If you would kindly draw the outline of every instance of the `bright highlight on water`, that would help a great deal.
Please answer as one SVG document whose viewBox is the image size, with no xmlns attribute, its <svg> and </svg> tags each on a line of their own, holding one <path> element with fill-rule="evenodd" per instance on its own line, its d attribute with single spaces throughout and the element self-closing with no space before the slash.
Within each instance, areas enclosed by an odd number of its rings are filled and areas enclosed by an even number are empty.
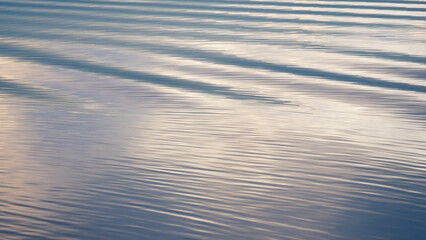
<svg viewBox="0 0 426 240">
<path fill-rule="evenodd" d="M 205 240 L 288 240 L 353 240 L 368 239 L 403 240 L 426 239 L 426 2 L 419 0 L 337 0 L 331 1 L 251 0 L 0 0 L 0 240 L 90 239 Z"/>
</svg>

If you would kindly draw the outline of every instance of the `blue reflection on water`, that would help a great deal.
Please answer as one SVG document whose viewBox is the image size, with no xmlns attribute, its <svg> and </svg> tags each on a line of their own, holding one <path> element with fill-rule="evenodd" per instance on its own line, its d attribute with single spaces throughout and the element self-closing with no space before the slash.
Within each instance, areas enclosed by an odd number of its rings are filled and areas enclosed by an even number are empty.
<svg viewBox="0 0 426 240">
<path fill-rule="evenodd" d="M 366 1 L 360 0 L 329 2 L 218 0 L 207 2 L 193 0 L 177 1 L 106 1 L 0 0 L 0 239 L 355 239 L 422 239 L 426 237 L 426 187 L 426 157 L 425 38 L 426 5 L 420 1 Z"/>
</svg>

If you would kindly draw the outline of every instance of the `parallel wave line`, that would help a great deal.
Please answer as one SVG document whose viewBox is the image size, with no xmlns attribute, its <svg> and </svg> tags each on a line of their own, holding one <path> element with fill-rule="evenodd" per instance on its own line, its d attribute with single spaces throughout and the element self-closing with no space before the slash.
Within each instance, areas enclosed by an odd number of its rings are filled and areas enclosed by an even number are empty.
<svg viewBox="0 0 426 240">
<path fill-rule="evenodd" d="M 246 1 L 231 0 L 224 2 L 209 2 L 209 4 L 220 4 L 231 5 L 235 4 L 253 6 L 268 7 L 272 6 L 293 7 L 301 7 L 324 8 L 347 9 L 377 10 L 405 11 L 422 12 L 426 10 L 426 8 L 419 8 L 403 6 L 398 7 L 394 6 L 364 5 L 348 5 L 323 2 L 283 2 L 261 1 L 262 2 L 254 1 Z M 140 6 L 145 3 L 137 2 L 110 1 L 105 1 L 99 0 L 95 1 L 81 0 L 73 0 L 72 3 L 83 3 L 104 5 L 117 6 Z M 181 0 L 177 2 L 182 5 L 182 2 L 187 3 L 187 2 L 200 4 L 199 0 Z M 47 0 L 39 0 L 36 2 L 52 2 L 56 3 L 61 2 L 71 2 L 69 1 Z M 176 3 L 176 1 L 160 1 L 164 4 L 172 3 Z"/>
<path fill-rule="evenodd" d="M 421 5 L 425 5 L 426 7 L 426 2 L 422 1 L 406 0 L 401 1 L 387 0 L 337 0 L 330 0 L 331 2 L 352 3 L 370 3 L 368 4 L 374 3 L 381 4 L 385 3 L 398 4 L 408 4 Z M 280 4 L 281 2 L 267 0 L 263 1 L 264 0 L 258 1 L 237 0 L 232 0 L 239 3 L 245 3 L 249 2 L 258 3 L 273 4 L 275 3 Z M 229 1 L 227 0 L 215 0 L 215 2 L 225 3 Z M 195 1 L 193 0 L 177 0 L 180 1 L 184 1 L 182 2 L 191 1 Z M 320 0 L 316 2 L 330 2 L 328 1 Z"/>
<path fill-rule="evenodd" d="M 27 7 L 15 4 L 9 4 L 14 6 L 9 6 L 9 7 L 26 10 L 27 14 L 31 14 L 36 8 L 44 14 L 52 13 L 47 10 L 61 10 L 61 14 L 65 14 L 65 11 L 78 11 L 81 13 L 72 13 L 75 15 L 85 15 L 80 12 L 99 14 L 102 13 L 111 13 L 123 15 L 124 14 L 131 16 L 133 15 L 144 16 L 191 17 L 198 19 L 232 20 L 251 22 L 289 23 L 312 24 L 335 26 L 345 26 L 350 27 L 357 26 L 380 27 L 408 26 L 410 24 L 392 23 L 369 23 L 349 21 L 311 20 L 313 19 L 287 18 L 283 18 L 260 16 L 256 16 L 237 14 L 218 13 L 206 12 L 167 11 L 155 10 L 127 9 L 116 8 L 112 9 L 95 8 L 67 6 L 59 7 L 54 7 L 49 5 L 41 6 L 35 6 Z M 15 9 L 9 9 L 5 11 L 13 10 Z M 132 21 L 137 21 L 136 19 L 132 19 Z M 3 8 L 4 11 L 7 8 Z"/>
<path fill-rule="evenodd" d="M 191 48 L 144 43 L 143 45 L 133 43 L 133 47 L 143 47 L 144 49 L 168 55 L 176 55 L 182 57 L 215 63 L 218 64 L 231 65 L 246 68 L 254 68 L 263 69 L 275 72 L 288 73 L 296 75 L 319 78 L 337 81 L 354 83 L 362 85 L 409 91 L 426 92 L 426 86 L 409 84 L 408 83 L 392 82 L 369 77 L 345 74 L 310 68 L 279 64 L 246 58 L 215 51 L 207 51 Z M 169 79 L 161 79 L 160 76 L 158 82 L 163 82 L 168 83 L 169 80 L 172 86 L 178 86 L 178 79 L 176 82 Z M 140 78 L 144 76 L 136 77 L 133 72 L 129 72 L 129 76 L 133 78 Z M 96 65 L 93 69 L 102 73 L 103 70 Z M 111 39 L 111 43 L 119 45 L 125 42 L 115 43 Z M 207 89 L 214 90 L 214 86 L 206 87 Z M 111 70 L 105 69 L 107 73 L 112 72 Z M 46 58 L 42 58 L 43 61 L 48 62 Z M 132 46 L 132 43 L 128 43 L 127 46 Z M 213 92 L 220 92 L 220 90 L 218 89 Z M 150 82 L 155 82 L 155 76 L 152 81 Z M 104 44 L 106 44 L 107 40 L 104 40 Z M 5 52 L 8 47 L 4 47 Z M 222 91 L 227 91 L 229 90 L 222 89 Z M 19 53 L 23 51 L 15 51 Z M 87 39 L 91 42 L 93 40 Z M 90 70 L 90 67 L 86 68 Z"/>
<path fill-rule="evenodd" d="M 0 55 L 5 55 L 27 61 L 53 66 L 62 67 L 79 71 L 127 79 L 169 87 L 216 95 L 222 96 L 235 99 L 248 100 L 254 100 L 268 103 L 281 104 L 286 104 L 288 102 L 265 96 L 257 95 L 235 90 L 230 87 L 221 86 L 202 82 L 170 77 L 138 71 L 124 69 L 119 67 L 110 66 L 88 61 L 76 59 L 30 48 L 7 43 L 0 43 Z"/>
<path fill-rule="evenodd" d="M 137 2 L 137 5 L 132 6 L 161 8 L 168 9 L 192 10 L 215 11 L 223 11 L 229 13 L 265 13 L 285 15 L 289 14 L 306 15 L 326 16 L 345 17 L 375 18 L 384 19 L 394 19 L 417 20 L 426 20 L 426 17 L 421 16 L 401 15 L 382 14 L 372 13 L 337 12 L 312 10 L 278 9 L 247 8 L 227 6 L 218 6 L 178 4 L 155 2 Z M 106 7 L 103 5 L 92 5 L 92 4 L 83 6 L 50 4 L 41 2 L 37 3 L 3 2 L 0 4 L 9 7 L 18 7 L 35 8 L 42 7 L 46 9 L 79 10 L 80 11 L 90 9 L 96 9 L 96 11 L 121 13 L 130 14 L 134 14 L 147 13 L 144 10 L 131 8 L 120 8 Z M 267 18 L 276 19 L 272 17 L 265 17 Z M 87 3 L 93 3 L 92 1 Z M 210 14 L 209 12 L 204 14 Z"/>
<path fill-rule="evenodd" d="M 291 46 L 309 48 L 314 48 L 320 51 L 349 55 L 365 57 L 370 57 L 384 59 L 394 61 L 418 63 L 419 64 L 426 64 L 426 57 L 412 55 L 394 52 L 377 51 L 372 49 L 362 50 L 354 48 L 338 47 L 331 48 L 328 46 L 306 42 L 301 42 L 289 40 L 278 42 L 264 40 L 260 39 L 250 38 L 246 36 L 231 35 L 215 34 L 217 35 L 197 32 L 194 33 L 182 31 L 160 31 L 156 31 L 147 29 L 135 31 L 137 30 L 126 30 L 122 28 L 114 27 L 106 27 L 105 30 L 116 32 L 124 32 L 128 35 L 140 36 L 141 35 L 179 37 L 195 37 L 199 39 L 210 40 L 226 40 L 233 39 L 234 41 L 245 42 L 249 43 L 255 41 L 268 45 L 277 46 Z M 67 41 L 67 40 L 71 40 L 93 44 L 107 44 L 116 46 L 137 47 L 144 47 L 144 44 L 135 42 L 115 40 L 99 37 L 84 37 L 71 34 L 55 34 L 43 32 L 39 33 L 34 30 L 41 27 L 36 26 L 29 28 L 19 30 L 16 24 L 20 21 L 14 20 L 15 24 L 14 30 L 6 29 L 0 32 L 0 36 L 9 37 L 18 37 L 44 39 L 50 40 L 59 39 Z M 66 24 L 56 23 L 48 23 L 52 25 L 47 29 L 56 30 L 62 30 L 64 26 L 68 29 L 81 30 L 82 25 L 75 24 L 72 26 Z M 46 29 L 46 24 L 40 28 Z"/>
</svg>

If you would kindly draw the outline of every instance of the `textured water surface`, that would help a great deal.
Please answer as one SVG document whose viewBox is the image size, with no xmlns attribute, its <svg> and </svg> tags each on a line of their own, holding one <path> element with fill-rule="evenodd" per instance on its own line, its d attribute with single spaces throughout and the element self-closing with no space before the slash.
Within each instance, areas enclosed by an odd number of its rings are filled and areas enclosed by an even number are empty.
<svg viewBox="0 0 426 240">
<path fill-rule="evenodd" d="M 289 239 L 312 240 L 365 239 L 402 240 L 426 239 L 426 2 L 421 0 L 336 0 L 332 1 L 250 0 L 0 0 L 0 239 L 73 239 L 232 240 Z"/>
</svg>

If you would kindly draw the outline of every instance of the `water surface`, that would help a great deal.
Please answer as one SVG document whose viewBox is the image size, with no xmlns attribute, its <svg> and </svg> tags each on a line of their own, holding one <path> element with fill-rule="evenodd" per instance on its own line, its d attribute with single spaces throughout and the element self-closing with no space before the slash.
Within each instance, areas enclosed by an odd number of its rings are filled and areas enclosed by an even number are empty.
<svg viewBox="0 0 426 240">
<path fill-rule="evenodd" d="M 188 0 L 0 0 L 0 239 L 178 239 L 193 240 L 220 239 L 233 240 L 286 239 L 315 240 L 354 239 L 422 239 L 426 238 L 426 26 L 426 1 L 358 0 L 345 1 L 215 0 L 210 1 Z"/>
</svg>

